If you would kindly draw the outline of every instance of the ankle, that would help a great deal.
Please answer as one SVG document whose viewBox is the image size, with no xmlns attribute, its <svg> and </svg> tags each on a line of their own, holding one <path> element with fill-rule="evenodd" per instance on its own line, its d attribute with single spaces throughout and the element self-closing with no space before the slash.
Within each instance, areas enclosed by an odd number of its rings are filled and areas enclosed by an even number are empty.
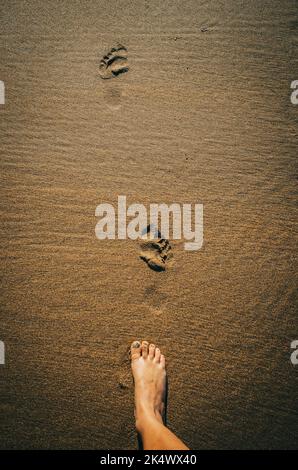
<svg viewBox="0 0 298 470">
<path fill-rule="evenodd" d="M 163 421 L 162 416 L 159 410 L 149 409 L 146 407 L 141 405 L 139 406 L 138 406 L 136 410 L 136 414 L 135 423 L 137 431 L 142 434 L 143 430 L 150 425 L 158 423 L 163 425 Z"/>
</svg>

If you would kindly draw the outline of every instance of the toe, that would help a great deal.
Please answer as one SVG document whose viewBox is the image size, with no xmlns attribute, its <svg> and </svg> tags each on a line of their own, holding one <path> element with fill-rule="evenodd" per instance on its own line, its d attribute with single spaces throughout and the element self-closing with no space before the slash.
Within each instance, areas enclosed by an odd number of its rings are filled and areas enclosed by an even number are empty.
<svg viewBox="0 0 298 470">
<path fill-rule="evenodd" d="M 149 358 L 152 359 L 154 358 L 155 352 L 155 346 L 154 344 L 150 344 L 149 349 Z"/>
<path fill-rule="evenodd" d="M 131 359 L 132 361 L 140 358 L 141 354 L 141 345 L 139 341 L 134 341 L 131 345 Z"/>
<path fill-rule="evenodd" d="M 156 348 L 155 351 L 155 356 L 154 358 L 155 362 L 159 363 L 160 361 L 161 353 L 159 348 Z"/>
<path fill-rule="evenodd" d="M 143 341 L 141 345 L 142 355 L 142 356 L 145 360 L 148 356 L 148 349 L 149 343 L 147 341 Z"/>
<path fill-rule="evenodd" d="M 165 357 L 166 356 L 162 355 L 160 357 L 160 363 L 163 368 L 165 368 Z"/>
</svg>

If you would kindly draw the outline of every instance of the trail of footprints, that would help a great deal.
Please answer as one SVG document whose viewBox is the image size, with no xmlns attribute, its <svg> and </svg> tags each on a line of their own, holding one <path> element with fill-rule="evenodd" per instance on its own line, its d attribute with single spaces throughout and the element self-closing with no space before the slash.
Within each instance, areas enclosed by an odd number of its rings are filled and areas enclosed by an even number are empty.
<svg viewBox="0 0 298 470">
<path fill-rule="evenodd" d="M 129 69 L 128 65 L 127 52 L 127 48 L 120 44 L 116 47 L 111 49 L 101 60 L 99 66 L 99 74 L 102 79 L 110 79 L 128 71 Z"/>
<path fill-rule="evenodd" d="M 166 238 L 162 237 L 159 231 L 148 225 L 144 232 L 144 234 L 146 239 L 141 239 L 140 250 L 141 248 L 140 257 L 148 266 L 150 268 L 155 271 L 165 271 L 169 260 L 172 258 L 171 246 L 169 242 Z M 129 70 L 127 55 L 127 48 L 120 44 L 118 46 L 113 48 L 101 59 L 99 67 L 99 74 L 102 79 L 110 79 L 126 72 Z"/>
</svg>

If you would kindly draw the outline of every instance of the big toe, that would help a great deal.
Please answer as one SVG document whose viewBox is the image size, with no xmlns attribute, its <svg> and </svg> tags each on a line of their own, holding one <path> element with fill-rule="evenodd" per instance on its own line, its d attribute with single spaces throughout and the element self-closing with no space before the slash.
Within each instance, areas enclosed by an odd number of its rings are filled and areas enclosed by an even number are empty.
<svg viewBox="0 0 298 470">
<path fill-rule="evenodd" d="M 134 341 L 131 345 L 131 350 L 130 348 L 131 356 L 131 360 L 133 361 L 139 358 L 140 358 L 141 354 L 141 343 L 138 341 Z"/>
</svg>

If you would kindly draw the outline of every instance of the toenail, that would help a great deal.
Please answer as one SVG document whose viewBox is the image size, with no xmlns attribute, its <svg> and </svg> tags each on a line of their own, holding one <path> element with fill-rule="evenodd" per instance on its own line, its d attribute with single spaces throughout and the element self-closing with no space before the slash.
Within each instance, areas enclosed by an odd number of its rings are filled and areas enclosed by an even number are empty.
<svg viewBox="0 0 298 470">
<path fill-rule="evenodd" d="M 150 347 L 153 348 L 155 347 L 154 344 L 150 344 Z"/>
<path fill-rule="evenodd" d="M 139 348 L 140 346 L 140 345 L 139 341 L 135 341 L 134 343 L 133 341 L 132 348 Z"/>
</svg>

